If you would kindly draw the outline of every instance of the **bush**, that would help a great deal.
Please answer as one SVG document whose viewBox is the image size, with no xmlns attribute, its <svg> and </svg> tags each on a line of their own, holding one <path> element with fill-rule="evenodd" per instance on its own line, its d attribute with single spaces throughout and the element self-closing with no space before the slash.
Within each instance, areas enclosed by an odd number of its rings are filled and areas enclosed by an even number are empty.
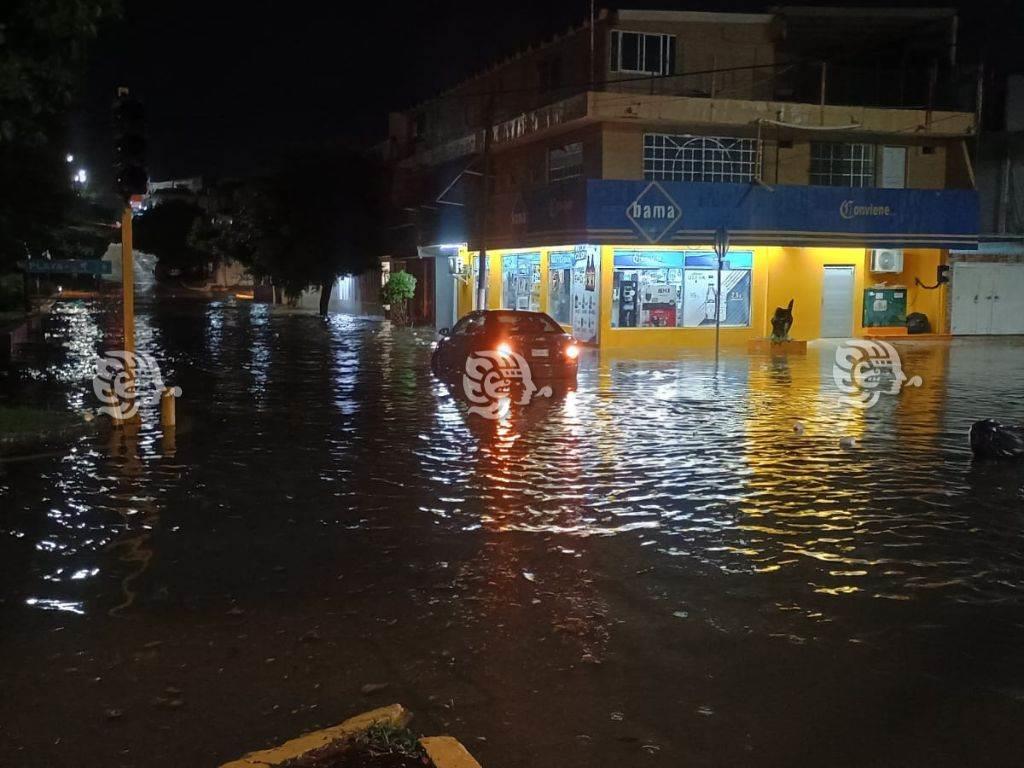
<svg viewBox="0 0 1024 768">
<path fill-rule="evenodd" d="M 408 325 L 407 301 L 413 298 L 415 293 L 416 278 L 404 270 L 392 274 L 382 289 L 381 293 L 382 303 L 390 306 L 390 318 L 396 325 Z"/>
</svg>

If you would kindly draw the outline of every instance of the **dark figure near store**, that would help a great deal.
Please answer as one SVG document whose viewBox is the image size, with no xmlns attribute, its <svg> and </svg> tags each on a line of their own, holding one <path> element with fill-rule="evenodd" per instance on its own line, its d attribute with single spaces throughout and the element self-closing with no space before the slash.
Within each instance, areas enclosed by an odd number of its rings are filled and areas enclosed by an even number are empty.
<svg viewBox="0 0 1024 768">
<path fill-rule="evenodd" d="M 970 442 L 972 451 L 977 458 L 992 459 L 1019 459 L 1024 458 L 1024 425 L 1005 425 L 991 419 L 986 419 L 974 423 L 970 430 Z"/>
<path fill-rule="evenodd" d="M 786 341 L 789 337 L 789 332 L 793 323 L 793 315 L 792 310 L 795 301 L 791 298 L 786 308 L 777 307 L 771 320 L 772 330 L 771 337 L 772 341 Z"/>
</svg>

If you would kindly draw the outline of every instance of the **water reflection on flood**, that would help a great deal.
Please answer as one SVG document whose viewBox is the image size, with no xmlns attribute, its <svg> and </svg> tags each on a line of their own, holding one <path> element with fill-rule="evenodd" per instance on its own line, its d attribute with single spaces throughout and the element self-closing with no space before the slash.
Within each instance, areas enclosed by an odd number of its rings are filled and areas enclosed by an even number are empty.
<svg viewBox="0 0 1024 768">
<path fill-rule="evenodd" d="M 283 462 L 316 445 L 315 476 L 351 502 L 351 511 L 375 509 L 375 484 L 390 486 L 417 500 L 418 510 L 454 529 L 599 536 L 633 533 L 639 546 L 727 573 L 792 573 L 812 592 L 837 597 L 912 599 L 923 590 L 940 591 L 957 600 L 1003 599 L 1019 590 L 1010 574 L 1020 564 L 1014 548 L 1000 545 L 1008 508 L 990 505 L 991 487 L 975 483 L 963 434 L 973 418 L 1024 416 L 1019 380 L 1024 355 L 1018 341 L 904 346 L 904 366 L 926 383 L 863 411 L 840 405 L 830 371 L 834 345 L 820 344 L 805 357 L 726 356 L 717 374 L 709 357 L 676 353 L 653 359 L 591 353 L 584 362 L 577 389 L 514 411 L 510 418 L 494 422 L 467 414 L 457 383 L 445 385 L 428 374 L 429 337 L 347 318 L 272 317 L 267 306 L 211 304 L 202 309 L 198 336 L 181 347 L 168 346 L 157 314 L 139 314 L 139 349 L 156 355 L 173 381 L 178 365 L 193 376 L 182 404 L 187 423 L 217 425 L 216 434 L 201 429 L 202 447 L 191 463 L 213 459 L 243 469 L 247 452 L 280 452 Z M 56 461 L 41 465 L 41 497 L 18 499 L 42 511 L 50 522 L 37 544 L 41 582 L 31 593 L 32 605 L 83 605 L 81 584 L 64 593 L 54 586 L 101 572 L 111 551 L 130 564 L 148 561 L 147 531 L 159 522 L 162 489 L 179 481 L 188 468 L 170 465 L 152 407 L 136 433 L 81 440 Z M 57 305 L 49 335 L 63 346 L 63 354 L 25 372 L 28 379 L 57 381 L 74 411 L 89 405 L 93 355 L 117 337 L 116 314 L 79 302 Z"/>
<path fill-rule="evenodd" d="M 166 379 L 183 389 L 176 432 L 160 430 L 155 406 L 146 406 L 138 428 L 86 435 L 53 455 L 0 463 L 0 550 L 8 616 L 41 609 L 113 622 L 154 619 L 171 605 L 216 604 L 219 616 L 240 599 L 283 610 L 277 596 L 359 599 L 379 588 L 360 575 L 386 566 L 393 581 L 365 618 L 345 614 L 344 627 L 362 637 L 393 626 L 392 610 L 424 631 L 442 634 L 455 627 L 476 650 L 494 645 L 493 627 L 536 644 L 556 674 L 581 663 L 595 669 L 617 655 L 646 660 L 631 672 L 640 684 L 654 684 L 667 670 L 651 659 L 701 630 L 716 638 L 756 637 L 789 645 L 875 643 L 880 634 L 903 626 L 954 631 L 953 606 L 1024 605 L 1020 540 L 1024 468 L 971 464 L 965 430 L 978 417 L 1024 420 L 1024 343 L 1013 339 L 901 345 L 904 369 L 925 382 L 864 412 L 841 405 L 832 378 L 833 343 L 813 344 L 807 355 L 773 358 L 726 352 L 718 371 L 707 354 L 585 354 L 577 386 L 492 421 L 468 415 L 457 383 L 441 383 L 429 373 L 430 336 L 363 320 L 272 315 L 265 305 L 215 303 L 143 307 L 139 319 L 139 349 L 160 361 Z M 79 302 L 58 305 L 48 329 L 58 352 L 41 351 L 11 385 L 14 396 L 88 407 L 95 351 L 118 346 L 117 309 Z M 714 701 L 721 684 L 688 681 L 704 697 L 686 710 L 705 720 L 745 706 L 743 700 Z M 651 731 L 639 740 L 655 752 L 671 738 Z M 440 649 L 415 646 L 414 665 Z M 463 677 L 483 686 L 486 664 Z M 715 665 L 695 651 L 697 660 L 679 671 Z M 288 586 L 266 586 L 288 573 Z"/>
<path fill-rule="evenodd" d="M 1009 575 L 1020 562 L 1011 546 L 983 551 L 984 564 L 964 552 L 984 543 L 976 516 L 984 510 L 999 517 L 983 521 L 985 530 L 1004 526 L 1007 509 L 993 506 L 966 481 L 971 467 L 964 434 L 973 418 L 997 412 L 1010 419 L 1023 413 L 1017 380 L 1024 357 L 1017 342 L 1004 342 L 998 377 L 989 378 L 986 392 L 956 391 L 960 366 L 977 387 L 971 360 L 979 351 L 969 343 L 908 348 L 905 365 L 927 383 L 864 411 L 840 405 L 832 378 L 833 345 L 822 343 L 805 358 L 729 357 L 716 376 L 708 358 L 683 356 L 645 361 L 605 354 L 584 367 L 578 391 L 559 403 L 533 405 L 504 422 L 490 423 L 468 416 L 436 388 L 441 400 L 418 455 L 429 478 L 460 490 L 440 496 L 428 511 L 466 526 L 478 523 L 497 530 L 606 536 L 635 531 L 641 545 L 651 544 L 662 553 L 731 573 L 793 572 L 805 580 L 805 590 L 836 597 L 863 595 L 874 598 L 911 599 L 922 590 L 939 590 L 958 600 L 978 600 L 990 592 L 1018 594 L 1018 584 L 1002 585 L 993 572 Z"/>
</svg>

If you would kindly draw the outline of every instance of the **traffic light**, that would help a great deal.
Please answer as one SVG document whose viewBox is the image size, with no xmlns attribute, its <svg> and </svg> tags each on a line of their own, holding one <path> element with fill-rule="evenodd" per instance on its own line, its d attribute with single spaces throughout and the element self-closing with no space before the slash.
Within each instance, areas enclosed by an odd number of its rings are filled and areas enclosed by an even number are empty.
<svg viewBox="0 0 1024 768">
<path fill-rule="evenodd" d="M 950 266 L 946 264 L 939 264 L 937 270 L 936 285 L 948 284 L 950 280 L 949 274 Z"/>
<path fill-rule="evenodd" d="M 133 195 L 145 194 L 147 190 L 148 176 L 145 166 L 146 143 L 144 133 L 144 109 L 142 103 L 130 96 L 127 88 L 119 88 L 114 106 L 115 166 L 115 171 L 118 190 L 127 203 Z"/>
</svg>

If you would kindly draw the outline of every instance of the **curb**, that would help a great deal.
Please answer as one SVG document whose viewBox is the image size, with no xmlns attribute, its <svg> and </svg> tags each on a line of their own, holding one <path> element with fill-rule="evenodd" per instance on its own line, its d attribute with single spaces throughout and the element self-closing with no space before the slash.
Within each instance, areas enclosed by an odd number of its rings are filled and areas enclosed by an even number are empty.
<svg viewBox="0 0 1024 768">
<path fill-rule="evenodd" d="M 406 726 L 413 715 L 398 703 L 372 710 L 348 719 L 335 726 L 305 734 L 274 748 L 253 752 L 233 761 L 223 764 L 218 768 L 275 768 L 290 765 L 295 761 L 306 759 L 320 759 L 342 751 L 351 740 L 371 727 L 383 723 L 397 728 Z M 436 768 L 482 768 L 459 741 L 449 736 L 423 737 L 419 741 Z"/>
<path fill-rule="evenodd" d="M 0 436 L 0 455 L 5 459 L 18 458 L 9 454 L 28 448 L 51 447 L 56 443 L 70 441 L 89 434 L 94 431 L 95 427 L 89 423 L 73 424 L 57 429 L 10 433 Z"/>
<path fill-rule="evenodd" d="M 372 710 L 348 719 L 338 725 L 303 735 L 274 748 L 250 753 L 237 760 L 224 764 L 219 768 L 244 768 L 280 766 L 288 761 L 311 757 L 320 757 L 326 752 L 341 748 L 357 735 L 379 723 L 383 723 L 396 727 L 403 727 L 411 718 L 411 714 L 398 703 L 389 706 Z"/>
<path fill-rule="evenodd" d="M 461 743 L 452 737 L 441 736 L 439 737 L 425 737 L 419 740 L 436 768 L 481 768 L 480 764 L 475 760 Z"/>
</svg>

